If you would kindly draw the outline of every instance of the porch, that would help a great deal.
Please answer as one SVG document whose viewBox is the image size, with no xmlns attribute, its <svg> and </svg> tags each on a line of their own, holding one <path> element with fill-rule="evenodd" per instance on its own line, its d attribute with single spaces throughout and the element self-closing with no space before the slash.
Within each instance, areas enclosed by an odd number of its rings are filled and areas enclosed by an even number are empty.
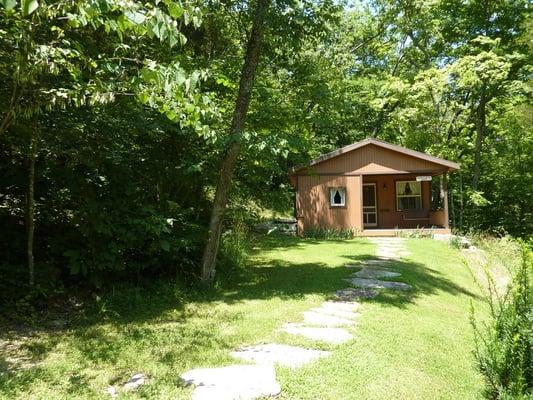
<svg viewBox="0 0 533 400">
<path fill-rule="evenodd" d="M 396 234 L 398 229 L 405 230 L 427 229 L 431 228 L 441 230 L 443 234 L 449 233 L 447 173 L 433 171 L 432 173 L 422 174 L 400 174 L 396 173 L 373 175 L 363 175 L 361 184 L 363 235 L 368 236 L 392 236 Z"/>
</svg>

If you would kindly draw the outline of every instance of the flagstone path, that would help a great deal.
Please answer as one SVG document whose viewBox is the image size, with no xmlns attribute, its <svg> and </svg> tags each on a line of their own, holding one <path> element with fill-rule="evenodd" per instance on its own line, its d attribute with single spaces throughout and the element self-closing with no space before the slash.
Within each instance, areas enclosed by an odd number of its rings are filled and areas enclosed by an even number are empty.
<svg viewBox="0 0 533 400">
<path fill-rule="evenodd" d="M 406 283 L 377 279 L 400 277 L 400 273 L 386 269 L 393 261 L 409 254 L 405 246 L 405 240 L 400 238 L 372 238 L 369 240 L 377 245 L 377 258 L 363 261 L 357 264 L 350 264 L 345 267 L 359 269 L 348 280 L 354 287 L 338 290 L 335 295 L 336 301 L 325 301 L 321 306 L 304 312 L 304 321 L 300 323 L 286 323 L 281 330 L 289 334 L 302 336 L 315 341 L 320 341 L 336 345 L 352 340 L 355 336 L 346 328 L 356 326 L 360 306 L 358 302 L 361 298 L 369 299 L 378 295 L 380 289 L 399 290 L 408 290 L 412 287 Z M 251 400 L 261 397 L 276 396 L 282 391 L 276 377 L 274 365 L 296 368 L 315 361 L 320 358 L 329 356 L 331 352 L 273 343 L 240 348 L 230 353 L 233 357 L 256 363 L 249 365 L 232 365 L 224 367 L 195 369 L 182 374 L 182 378 L 186 383 L 195 385 L 192 400 Z"/>
</svg>

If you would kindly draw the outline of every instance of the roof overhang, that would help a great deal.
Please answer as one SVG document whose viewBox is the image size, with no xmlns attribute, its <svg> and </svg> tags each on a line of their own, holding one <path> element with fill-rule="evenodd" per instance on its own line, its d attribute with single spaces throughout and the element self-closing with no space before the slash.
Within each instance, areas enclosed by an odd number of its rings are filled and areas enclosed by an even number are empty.
<svg viewBox="0 0 533 400">
<path fill-rule="evenodd" d="M 431 162 L 438 165 L 442 166 L 444 171 L 454 171 L 460 169 L 460 165 L 457 163 L 421 152 L 410 149 L 373 138 L 368 138 L 363 140 L 346 146 L 320 156 L 314 159 L 307 165 L 296 167 L 289 173 L 290 176 L 295 175 L 304 170 L 323 162 L 355 150 L 368 145 L 373 145 L 413 157 Z"/>
</svg>

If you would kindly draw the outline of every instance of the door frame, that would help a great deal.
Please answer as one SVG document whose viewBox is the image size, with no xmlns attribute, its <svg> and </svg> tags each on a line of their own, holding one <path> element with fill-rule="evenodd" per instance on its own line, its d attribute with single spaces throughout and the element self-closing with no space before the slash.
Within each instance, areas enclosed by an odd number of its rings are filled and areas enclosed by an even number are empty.
<svg viewBox="0 0 533 400">
<path fill-rule="evenodd" d="M 374 188 L 374 203 L 375 203 L 373 212 L 365 212 L 364 199 L 364 193 L 362 193 L 362 215 L 363 213 L 362 219 L 363 229 L 366 228 L 370 228 L 377 227 L 378 225 L 378 215 L 377 190 L 377 186 L 376 182 L 368 182 L 362 184 L 362 189 L 364 192 L 364 186 L 373 186 Z M 364 220 L 365 214 L 375 214 L 376 218 L 375 219 L 376 223 L 367 223 L 365 224 Z M 370 207 L 372 206 L 368 206 L 366 207 Z"/>
</svg>

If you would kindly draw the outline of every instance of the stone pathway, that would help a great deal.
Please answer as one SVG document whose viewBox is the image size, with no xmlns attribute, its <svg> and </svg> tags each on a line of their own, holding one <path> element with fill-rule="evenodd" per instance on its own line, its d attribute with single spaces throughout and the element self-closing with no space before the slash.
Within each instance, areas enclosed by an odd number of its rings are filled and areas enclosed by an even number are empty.
<svg viewBox="0 0 533 400">
<path fill-rule="evenodd" d="M 189 384 L 194 384 L 196 387 L 193 393 L 192 400 L 250 400 L 265 396 L 276 396 L 280 393 L 281 388 L 276 378 L 275 370 L 273 364 L 255 364 L 253 365 L 234 365 L 218 368 L 208 368 L 194 369 L 185 373 L 181 376 L 184 381 Z"/>
<path fill-rule="evenodd" d="M 387 259 L 395 259 L 409 254 L 405 247 L 405 239 L 396 237 L 378 237 L 374 238 L 370 238 L 369 240 L 378 246 L 376 253 L 378 258 Z"/>
<path fill-rule="evenodd" d="M 286 323 L 281 330 L 292 335 L 298 335 L 316 341 L 320 341 L 336 345 L 352 340 L 354 336 L 347 328 L 355 325 L 359 315 L 360 299 L 369 299 L 378 295 L 380 289 L 407 290 L 412 287 L 404 283 L 377 279 L 398 277 L 402 274 L 384 268 L 392 261 L 408 254 L 404 244 L 405 240 L 398 238 L 372 238 L 371 241 L 377 244 L 377 259 L 363 260 L 358 264 L 350 264 L 345 267 L 358 269 L 348 281 L 355 287 L 338 290 L 335 295 L 336 301 L 326 301 L 320 306 L 304 312 L 302 323 Z M 276 396 L 282 391 L 276 379 L 274 365 L 296 368 L 315 361 L 320 358 L 329 356 L 331 352 L 273 343 L 240 348 L 230 353 L 233 357 L 255 363 L 250 365 L 233 365 L 217 368 L 205 368 L 195 369 L 182 374 L 182 378 L 189 384 L 195 385 L 192 400 L 251 400 L 261 397 Z"/>
<path fill-rule="evenodd" d="M 301 335 L 309 339 L 335 344 L 340 344 L 353 339 L 353 335 L 345 329 L 341 328 L 315 327 L 308 327 L 303 324 L 291 323 L 286 323 L 283 329 L 287 333 L 295 335 Z"/>
<path fill-rule="evenodd" d="M 402 282 L 386 281 L 375 279 L 352 278 L 345 280 L 351 283 L 355 286 L 363 288 L 380 289 L 406 290 L 411 289 L 411 286 Z"/>
<path fill-rule="evenodd" d="M 293 346 L 278 344 L 268 344 L 242 348 L 231 353 L 232 356 L 246 360 L 255 362 L 259 364 L 269 364 L 276 363 L 287 367 L 296 368 L 313 361 L 321 357 L 329 356 L 331 353 L 327 351 L 313 350 Z"/>
<path fill-rule="evenodd" d="M 359 278 L 369 278 L 373 279 L 378 278 L 388 278 L 401 276 L 400 273 L 387 270 L 378 268 L 372 268 L 364 267 L 360 270 L 352 275 Z"/>
<path fill-rule="evenodd" d="M 400 273 L 383 268 L 393 261 L 409 254 L 405 246 L 405 239 L 394 237 L 385 237 L 383 238 L 372 238 L 369 240 L 377 245 L 377 249 L 376 253 L 379 258 L 367 260 L 362 260 L 358 265 L 350 264 L 345 267 L 352 268 L 360 267 L 361 269 L 353 274 L 352 277 L 346 280 L 359 289 L 355 289 L 348 288 L 337 292 L 337 297 L 348 300 L 358 295 L 368 298 L 374 297 L 378 294 L 377 289 L 408 290 L 413 287 L 405 283 L 378 279 L 379 278 L 392 278 L 401 276 Z M 355 290 L 366 290 L 366 292 L 358 292 Z"/>
</svg>

